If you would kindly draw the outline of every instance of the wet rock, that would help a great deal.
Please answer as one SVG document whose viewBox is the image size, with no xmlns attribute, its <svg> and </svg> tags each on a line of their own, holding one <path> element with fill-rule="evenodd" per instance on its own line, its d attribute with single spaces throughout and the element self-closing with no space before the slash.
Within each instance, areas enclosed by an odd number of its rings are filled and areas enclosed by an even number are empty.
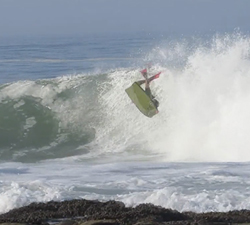
<svg viewBox="0 0 250 225">
<path fill-rule="evenodd" d="M 82 222 L 89 220 L 118 220 L 120 224 L 133 224 L 137 222 L 149 220 L 155 222 L 182 220 L 187 218 L 187 216 L 173 210 L 167 209 L 149 204 L 142 204 L 134 208 L 126 207 L 122 202 L 112 201 L 104 202 L 85 200 L 70 200 L 72 201 L 55 202 L 53 201 L 45 203 L 33 203 L 27 206 L 12 210 L 7 213 L 0 215 L 0 223 L 8 222 L 15 223 L 19 223 L 42 224 L 52 219 L 61 218 L 70 218 L 81 217 Z"/>
<path fill-rule="evenodd" d="M 250 225 L 250 211 L 248 210 L 233 211 L 220 213 L 220 212 L 201 213 L 187 212 L 181 213 L 175 210 L 168 209 L 150 204 L 141 204 L 133 208 L 131 207 L 126 207 L 122 202 L 114 201 L 101 202 L 81 199 L 83 200 L 74 200 L 58 202 L 53 201 L 45 203 L 33 203 L 27 206 L 15 209 L 12 210 L 4 214 L 0 215 L 0 223 L 6 225 L 18 225 L 14 223 L 22 225 L 38 224 L 45 225 L 126 225 L 196 225 L 219 225 L 246 224 Z"/>
<path fill-rule="evenodd" d="M 1 223 L 1 225 L 28 225 L 25 223 Z"/>
<path fill-rule="evenodd" d="M 83 223 L 77 224 L 80 225 L 119 225 L 119 222 L 118 222 L 114 220 L 90 220 L 92 221 L 88 221 Z"/>
</svg>

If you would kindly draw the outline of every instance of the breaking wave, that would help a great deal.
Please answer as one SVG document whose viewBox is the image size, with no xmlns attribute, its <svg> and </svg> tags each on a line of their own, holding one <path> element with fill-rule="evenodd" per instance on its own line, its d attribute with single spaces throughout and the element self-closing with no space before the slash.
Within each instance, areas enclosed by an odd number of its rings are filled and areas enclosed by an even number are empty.
<svg viewBox="0 0 250 225">
<path fill-rule="evenodd" d="M 144 59 L 153 63 L 151 73 L 163 71 L 158 81 L 152 82 L 152 89 L 160 102 L 160 113 L 151 119 L 143 116 L 131 102 L 123 90 L 140 78 L 139 68 L 120 68 L 95 75 L 82 74 L 60 77 L 53 79 L 26 81 L 4 84 L 0 86 L 0 150 L 1 160 L 30 162 L 46 159 L 61 158 L 73 156 L 90 157 L 107 157 L 121 154 L 125 157 L 159 157 L 163 160 L 172 161 L 250 161 L 250 154 L 248 150 L 250 127 L 249 117 L 250 113 L 250 38 L 239 34 L 216 37 L 207 42 L 190 45 L 184 41 L 159 45 L 150 51 Z"/>
</svg>

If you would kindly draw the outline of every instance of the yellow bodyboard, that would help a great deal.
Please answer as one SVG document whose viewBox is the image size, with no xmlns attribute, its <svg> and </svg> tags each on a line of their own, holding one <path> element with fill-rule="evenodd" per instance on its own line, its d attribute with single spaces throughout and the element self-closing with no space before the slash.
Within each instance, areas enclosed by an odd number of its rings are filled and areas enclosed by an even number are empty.
<svg viewBox="0 0 250 225">
<path fill-rule="evenodd" d="M 151 118 L 152 117 L 158 113 L 158 111 L 153 102 L 150 98 L 136 81 L 130 87 L 125 90 L 128 95 L 132 101 L 141 112 L 146 116 Z"/>
</svg>

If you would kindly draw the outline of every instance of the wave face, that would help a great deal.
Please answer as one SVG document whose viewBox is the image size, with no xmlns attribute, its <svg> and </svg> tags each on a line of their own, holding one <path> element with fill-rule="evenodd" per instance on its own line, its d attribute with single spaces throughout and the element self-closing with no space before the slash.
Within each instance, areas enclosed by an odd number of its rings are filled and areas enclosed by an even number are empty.
<svg viewBox="0 0 250 225">
<path fill-rule="evenodd" d="M 99 121 L 97 112 L 100 111 L 98 104 L 97 82 L 95 77 L 77 76 L 73 77 L 64 77 L 56 79 L 32 81 L 23 81 L 1 86 L 1 109 L 0 107 L 1 120 L 0 139 L 1 159 L 10 160 L 38 160 L 50 158 L 64 157 L 79 154 L 77 147 L 90 143 L 95 137 L 95 131 L 93 128 Z"/>
<path fill-rule="evenodd" d="M 174 43 L 163 44 L 150 51 L 144 59 L 152 61 L 151 73 L 163 71 L 159 80 L 152 82 L 152 90 L 159 100 L 160 104 L 160 113 L 151 119 L 142 115 L 130 101 L 124 90 L 135 81 L 141 79 L 139 68 L 118 68 L 108 72 L 91 75 L 83 74 L 33 81 L 21 81 L 12 83 L 0 85 L 0 153 L 2 161 L 11 161 L 32 162 L 47 159 L 70 157 L 75 157 L 82 160 L 94 157 L 100 160 L 104 157 L 123 157 L 131 159 L 135 157 L 142 158 L 159 157 L 163 160 L 170 161 L 250 161 L 250 155 L 248 148 L 250 141 L 248 137 L 250 132 L 250 60 L 250 38 L 237 34 L 220 37 L 215 37 L 209 42 L 197 42 L 191 46 L 184 41 L 178 41 Z"/>
</svg>

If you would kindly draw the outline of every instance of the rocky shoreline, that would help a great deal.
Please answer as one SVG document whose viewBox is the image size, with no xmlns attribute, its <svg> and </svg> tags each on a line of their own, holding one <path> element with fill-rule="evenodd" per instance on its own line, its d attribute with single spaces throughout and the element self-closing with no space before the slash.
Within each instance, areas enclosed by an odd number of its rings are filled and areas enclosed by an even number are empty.
<svg viewBox="0 0 250 225">
<path fill-rule="evenodd" d="M 166 224 L 177 225 L 187 224 L 194 225 L 234 225 L 239 224 L 250 225 L 250 211 L 246 210 L 223 212 L 198 213 L 190 212 L 185 212 L 181 213 L 175 210 L 168 209 L 150 204 L 141 204 L 135 207 L 126 207 L 122 202 L 114 201 L 110 201 L 104 202 L 80 199 L 76 200 L 71 200 L 59 202 L 52 201 L 45 203 L 34 203 L 20 208 L 14 209 L 4 214 L 0 215 L 0 223 L 5 225 L 10 224 L 41 224 L 46 225 L 50 224 L 57 225 L 132 225 L 168 225 Z"/>
</svg>

